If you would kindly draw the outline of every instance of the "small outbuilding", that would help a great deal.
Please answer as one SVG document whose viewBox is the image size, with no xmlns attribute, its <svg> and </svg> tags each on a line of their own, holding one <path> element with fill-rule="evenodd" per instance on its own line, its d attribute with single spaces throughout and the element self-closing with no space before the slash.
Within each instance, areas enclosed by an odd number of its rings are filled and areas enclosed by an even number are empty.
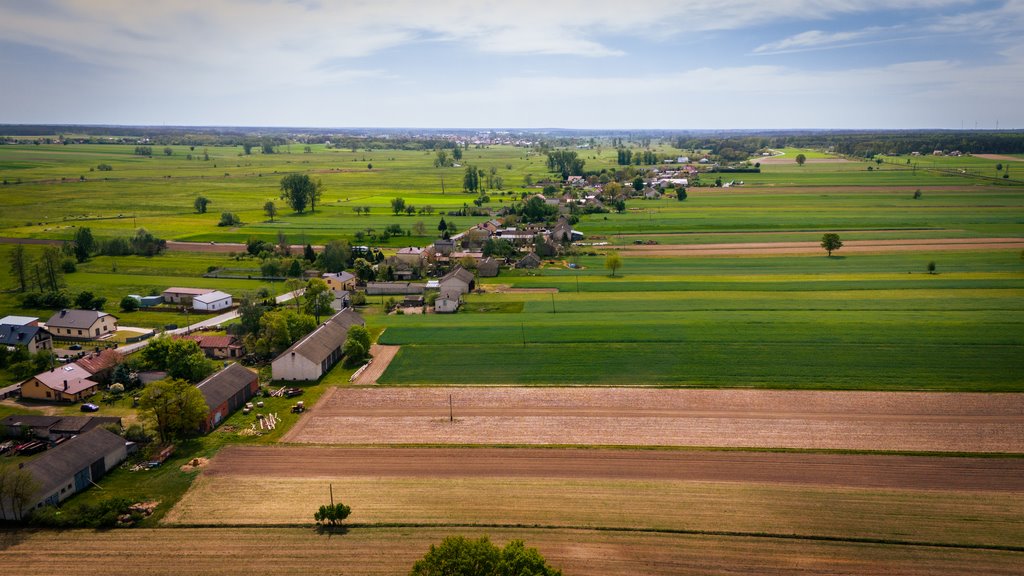
<svg viewBox="0 0 1024 576">
<path fill-rule="evenodd" d="M 192 307 L 198 311 L 218 311 L 230 309 L 232 305 L 232 296 L 222 291 L 214 291 L 195 296 L 192 301 Z"/>
<path fill-rule="evenodd" d="M 320 378 L 341 359 L 343 346 L 350 327 L 356 325 L 365 325 L 363 319 L 353 310 L 349 308 L 337 313 L 313 331 L 302 338 L 286 350 L 272 362 L 272 379 L 282 381 L 314 381 Z"/>
<path fill-rule="evenodd" d="M 163 301 L 168 303 L 177 304 L 191 305 L 195 297 L 216 291 L 212 289 L 198 288 L 172 287 L 165 290 L 162 294 Z"/>
<path fill-rule="evenodd" d="M 531 252 L 526 255 L 515 264 L 515 267 L 519 269 L 533 269 L 539 267 L 541 263 L 540 257 L 536 254 Z"/>
<path fill-rule="evenodd" d="M 477 272 L 480 277 L 496 277 L 499 273 L 500 265 L 498 261 L 491 257 L 486 257 L 478 261 L 477 266 Z"/>
<path fill-rule="evenodd" d="M 434 309 L 436 313 L 456 313 L 461 303 L 461 294 L 458 292 L 442 292 L 437 297 L 434 304 Z"/>
</svg>

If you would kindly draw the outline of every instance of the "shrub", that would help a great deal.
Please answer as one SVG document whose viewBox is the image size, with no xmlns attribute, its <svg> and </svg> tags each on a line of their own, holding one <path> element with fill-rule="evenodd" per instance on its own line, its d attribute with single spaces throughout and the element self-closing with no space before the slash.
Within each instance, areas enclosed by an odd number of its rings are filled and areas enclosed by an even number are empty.
<svg viewBox="0 0 1024 576">
<path fill-rule="evenodd" d="M 233 213 L 229 212 L 224 212 L 221 214 L 221 218 L 217 225 L 220 227 L 236 226 L 242 223 L 239 217 Z"/>
</svg>

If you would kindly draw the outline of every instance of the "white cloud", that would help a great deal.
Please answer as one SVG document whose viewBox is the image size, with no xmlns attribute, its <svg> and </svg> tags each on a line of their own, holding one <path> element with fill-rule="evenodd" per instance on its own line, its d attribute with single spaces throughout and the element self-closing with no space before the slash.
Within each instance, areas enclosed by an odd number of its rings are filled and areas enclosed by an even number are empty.
<svg viewBox="0 0 1024 576">
<path fill-rule="evenodd" d="M 828 48 L 833 48 L 848 45 L 853 41 L 879 37 L 882 33 L 894 30 L 902 27 L 883 28 L 879 27 L 871 27 L 860 30 L 836 32 L 825 32 L 818 30 L 812 30 L 794 35 L 780 40 L 762 45 L 754 49 L 753 53 L 764 54 L 772 54 Z"/>
</svg>

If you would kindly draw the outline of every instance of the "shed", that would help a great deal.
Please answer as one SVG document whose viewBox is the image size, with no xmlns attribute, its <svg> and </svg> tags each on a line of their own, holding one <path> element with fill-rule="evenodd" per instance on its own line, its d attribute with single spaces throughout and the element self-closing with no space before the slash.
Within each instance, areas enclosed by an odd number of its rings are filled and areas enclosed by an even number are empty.
<svg viewBox="0 0 1024 576">
<path fill-rule="evenodd" d="M 540 265 L 541 261 L 540 257 L 534 253 L 530 253 L 526 255 L 515 264 L 515 267 L 521 269 L 529 269 L 536 268 Z"/>
<path fill-rule="evenodd" d="M 192 306 L 195 310 L 212 311 L 226 310 L 232 306 L 232 296 L 222 291 L 211 292 L 195 296 L 192 301 Z"/>
<path fill-rule="evenodd" d="M 209 293 L 215 291 L 212 289 L 176 287 L 172 287 L 167 289 L 161 294 L 164 301 L 169 303 L 191 305 L 194 297 Z"/>
<path fill-rule="evenodd" d="M 461 294 L 457 292 L 441 292 L 435 301 L 434 307 L 435 313 L 453 313 L 457 311 L 461 303 Z"/>
</svg>

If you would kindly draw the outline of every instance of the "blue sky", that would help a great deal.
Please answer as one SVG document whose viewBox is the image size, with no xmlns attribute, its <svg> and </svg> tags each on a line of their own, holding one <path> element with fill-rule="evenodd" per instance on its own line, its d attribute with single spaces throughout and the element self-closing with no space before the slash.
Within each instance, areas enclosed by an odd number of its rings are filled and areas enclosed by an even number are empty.
<svg viewBox="0 0 1024 576">
<path fill-rule="evenodd" d="M 1024 128 L 1024 1 L 905 0 L 900 2 L 807 0 L 628 1 L 578 0 L 453 0 L 449 1 L 207 0 L 203 2 L 140 2 L 136 0 L 5 0 L 0 5 L 0 123 L 52 123 L 366 127 L 661 128 L 670 129 L 927 128 Z"/>
</svg>

